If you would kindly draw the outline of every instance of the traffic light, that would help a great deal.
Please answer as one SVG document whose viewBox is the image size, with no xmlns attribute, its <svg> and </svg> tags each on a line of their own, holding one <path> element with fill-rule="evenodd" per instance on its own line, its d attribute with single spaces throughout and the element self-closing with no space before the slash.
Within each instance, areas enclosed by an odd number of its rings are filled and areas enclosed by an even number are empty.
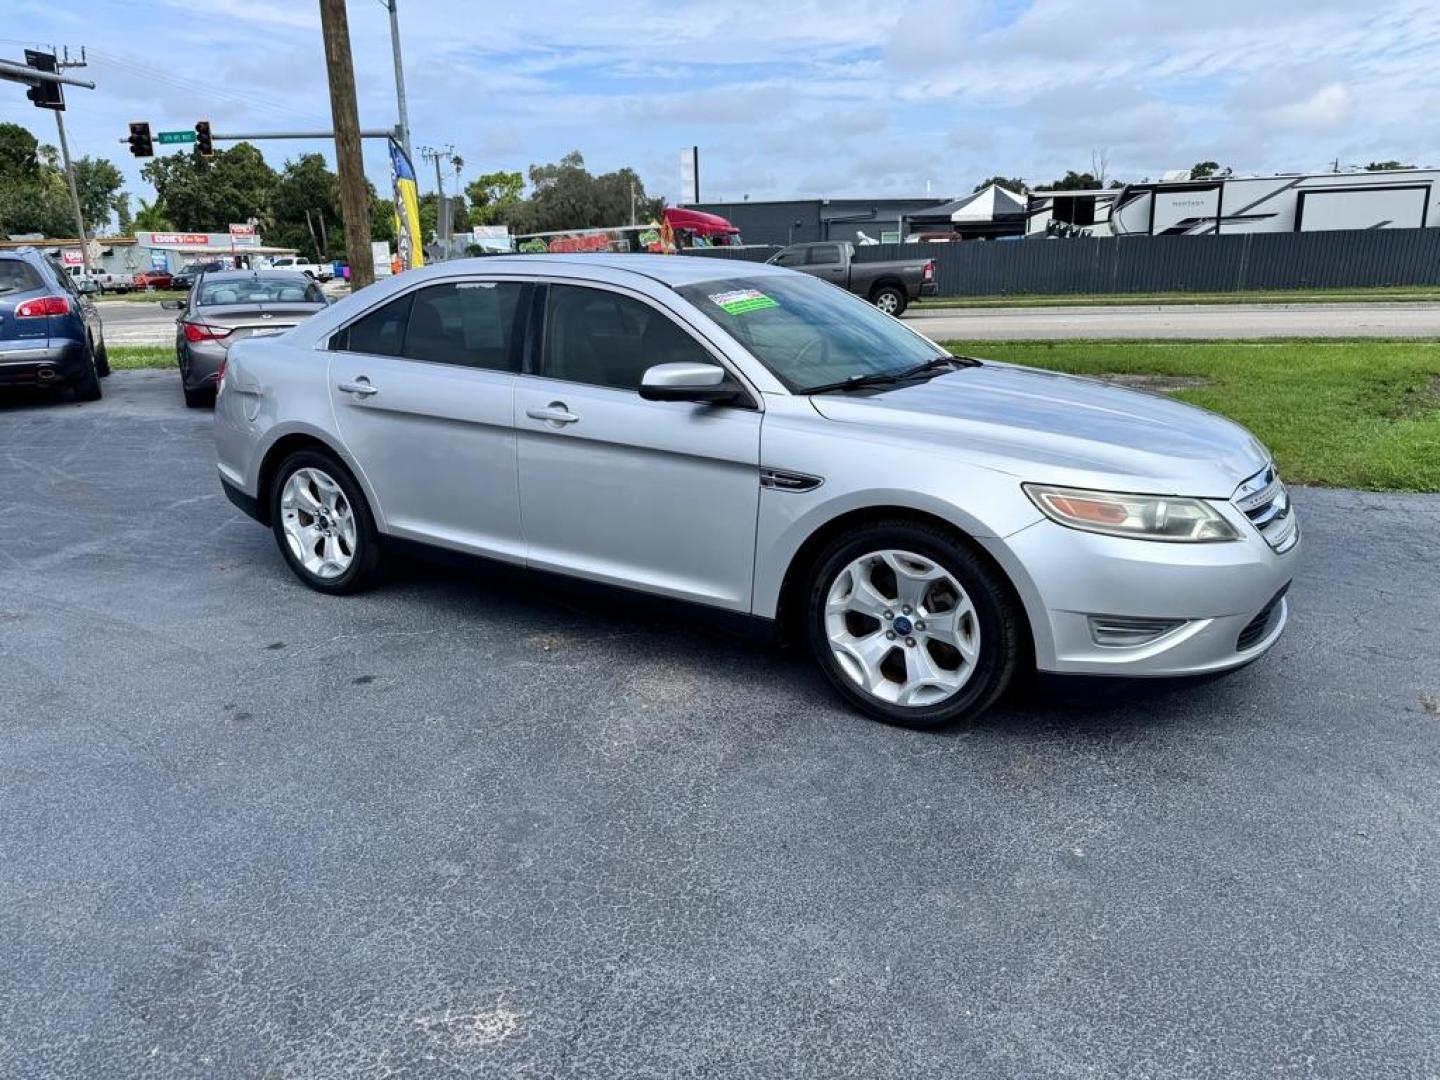
<svg viewBox="0 0 1440 1080">
<path fill-rule="evenodd" d="M 59 82 L 41 81 L 31 86 L 26 93 L 29 100 L 37 107 L 61 111 L 65 109 L 62 86 Z M 52 74 L 56 72 L 56 56 L 52 53 L 45 53 L 27 49 L 25 55 L 27 65 L 34 69 Z"/>
<path fill-rule="evenodd" d="M 148 122 L 130 122 L 129 127 L 129 145 L 132 155 L 139 157 L 150 157 L 154 154 L 151 130 Z"/>
<path fill-rule="evenodd" d="M 195 150 L 200 156 L 208 158 L 212 157 L 214 153 L 210 121 L 202 120 L 195 124 L 196 139 Z"/>
</svg>

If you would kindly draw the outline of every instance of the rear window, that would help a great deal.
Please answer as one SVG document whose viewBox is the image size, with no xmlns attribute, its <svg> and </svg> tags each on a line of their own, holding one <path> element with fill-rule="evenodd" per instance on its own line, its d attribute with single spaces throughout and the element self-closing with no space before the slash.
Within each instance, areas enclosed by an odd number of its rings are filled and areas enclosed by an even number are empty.
<svg viewBox="0 0 1440 1080">
<path fill-rule="evenodd" d="M 304 279 L 258 276 L 260 277 L 203 281 L 200 294 L 196 306 L 202 307 L 252 303 L 325 303 L 324 294 L 318 286 Z"/>
<path fill-rule="evenodd" d="M 0 258 L 0 295 L 18 292 L 24 292 L 42 288 L 44 283 L 33 267 L 23 260 Z"/>
</svg>

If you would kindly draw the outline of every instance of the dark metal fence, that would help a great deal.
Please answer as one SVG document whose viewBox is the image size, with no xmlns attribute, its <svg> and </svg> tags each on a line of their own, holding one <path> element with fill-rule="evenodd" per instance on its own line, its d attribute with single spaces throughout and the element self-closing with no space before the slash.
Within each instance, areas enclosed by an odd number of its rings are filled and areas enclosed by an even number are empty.
<svg viewBox="0 0 1440 1080">
<path fill-rule="evenodd" d="M 879 245 L 856 248 L 858 261 L 927 257 L 935 260 L 939 295 L 948 297 L 1014 295 L 1198 292 L 1225 292 L 1264 289 L 1440 284 L 1440 228 L 1231 235 L 1196 237 L 1171 236 L 909 245 Z M 737 249 L 701 249 L 686 254 L 762 262 L 780 248 L 760 246 Z"/>
</svg>

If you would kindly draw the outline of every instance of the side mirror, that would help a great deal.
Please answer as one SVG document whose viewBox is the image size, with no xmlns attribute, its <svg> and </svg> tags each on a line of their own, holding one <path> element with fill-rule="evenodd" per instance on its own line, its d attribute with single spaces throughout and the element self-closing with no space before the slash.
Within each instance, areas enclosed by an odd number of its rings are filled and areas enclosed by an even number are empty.
<svg viewBox="0 0 1440 1080">
<path fill-rule="evenodd" d="M 184 305 L 182 301 L 177 299 L 167 299 L 160 302 L 160 308 L 167 310 L 181 310 Z"/>
<path fill-rule="evenodd" d="M 726 372 L 722 367 L 713 364 L 681 362 L 655 365 L 645 371 L 638 392 L 644 400 L 693 402 L 715 404 L 729 403 L 740 395 L 734 384 L 726 382 Z"/>
</svg>

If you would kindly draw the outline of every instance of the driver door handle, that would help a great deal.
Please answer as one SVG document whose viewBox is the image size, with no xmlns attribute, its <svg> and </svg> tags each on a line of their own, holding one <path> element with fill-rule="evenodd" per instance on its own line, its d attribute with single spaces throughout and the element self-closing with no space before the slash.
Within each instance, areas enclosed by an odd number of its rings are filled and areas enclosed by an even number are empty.
<svg viewBox="0 0 1440 1080">
<path fill-rule="evenodd" d="M 342 382 L 337 385 L 337 390 L 363 398 L 376 394 L 379 390 L 372 385 L 367 378 L 362 376 L 352 382 Z"/>
<path fill-rule="evenodd" d="M 528 408 L 525 414 L 532 419 L 549 423 L 558 426 L 562 426 L 574 423 L 580 420 L 579 416 L 570 412 L 564 402 L 556 401 L 545 407 Z"/>
</svg>

